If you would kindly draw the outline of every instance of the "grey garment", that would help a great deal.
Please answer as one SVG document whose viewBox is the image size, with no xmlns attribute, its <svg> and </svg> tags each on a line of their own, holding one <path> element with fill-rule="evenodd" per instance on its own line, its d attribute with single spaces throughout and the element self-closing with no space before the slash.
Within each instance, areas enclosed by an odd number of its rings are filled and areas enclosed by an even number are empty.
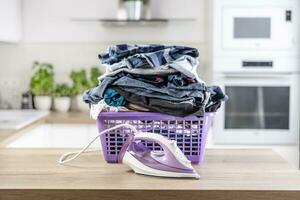
<svg viewBox="0 0 300 200">
<path fill-rule="evenodd" d="M 124 72 L 135 75 L 141 75 L 158 76 L 165 76 L 175 74 L 179 73 L 178 72 L 176 69 L 168 68 L 155 68 L 139 69 L 141 68 L 133 69 L 125 68 L 121 68 L 111 72 L 107 72 L 98 78 L 99 81 L 101 81 L 106 77 L 110 76 L 111 77 L 115 76 L 120 73 L 123 72 Z"/>
<path fill-rule="evenodd" d="M 146 65 L 146 64 L 150 64 L 156 66 L 160 66 L 166 64 L 167 60 L 175 60 L 184 55 L 188 55 L 194 57 L 198 57 L 199 54 L 197 49 L 191 47 L 183 46 L 169 46 L 152 44 L 146 45 L 139 45 L 121 44 L 110 46 L 107 52 L 98 56 L 102 61 L 103 64 L 112 64 L 120 62 L 123 59 L 127 59 L 130 64 L 133 68 L 140 68 Z"/>
<path fill-rule="evenodd" d="M 188 77 L 195 79 L 200 83 L 204 83 L 204 81 L 200 79 L 197 73 L 197 68 L 199 64 L 198 60 L 195 58 L 191 56 L 187 55 L 182 56 L 175 60 L 174 60 L 167 54 L 165 55 L 164 55 L 167 62 L 165 65 L 157 66 L 153 66 L 150 61 L 145 60 L 148 62 L 147 68 L 145 68 L 146 66 L 143 68 L 133 68 L 127 63 L 126 59 L 112 65 L 105 65 L 108 72 L 121 71 L 126 71 L 123 69 L 128 69 L 127 72 L 129 72 L 134 69 L 140 69 L 136 72 L 141 73 L 143 70 L 148 69 L 157 69 L 157 70 L 161 69 L 161 71 L 165 70 L 166 68 L 170 68 L 174 69 Z"/>
<path fill-rule="evenodd" d="M 221 103 L 224 102 L 226 102 L 228 99 L 228 97 L 222 90 L 219 86 L 209 86 L 208 89 L 210 91 L 210 95 L 211 94 L 207 104 L 206 105 L 205 111 L 208 112 L 215 112 L 221 107 Z"/>
<path fill-rule="evenodd" d="M 166 87 L 157 87 L 154 85 L 143 82 L 142 81 L 125 76 L 123 76 L 111 84 L 114 86 L 118 86 L 124 90 L 128 92 L 135 93 L 141 96 L 144 96 L 157 98 L 169 100 L 178 101 L 188 100 L 195 97 L 198 98 L 204 99 L 204 97 L 203 93 L 206 89 L 205 85 L 199 83 L 191 84 L 187 86 L 184 86 L 178 87 L 171 83 L 168 83 Z"/>
<path fill-rule="evenodd" d="M 199 64 L 198 60 L 190 56 L 183 56 L 178 59 L 174 61 L 170 61 L 168 64 L 168 66 L 180 72 L 186 76 L 196 80 L 200 83 L 204 83 L 204 81 L 200 79 L 197 72 L 197 68 Z"/>
<path fill-rule="evenodd" d="M 151 111 L 147 108 L 145 108 L 137 104 L 132 103 L 128 103 L 124 106 L 127 106 L 125 107 L 131 110 L 143 112 L 147 112 Z"/>
<path fill-rule="evenodd" d="M 200 105 L 197 105 L 194 98 L 190 100 L 177 102 L 161 99 L 142 96 L 122 90 L 121 88 L 116 86 L 117 87 L 112 87 L 129 102 L 136 104 L 149 109 L 150 111 L 162 113 L 175 116 L 184 117 L 192 114 L 198 116 L 203 116 L 204 112 L 204 106 Z"/>
<path fill-rule="evenodd" d="M 104 78 L 99 86 L 89 90 L 85 92 L 83 98 L 86 103 L 90 103 L 94 104 L 99 102 L 104 96 L 105 90 L 109 87 L 114 86 L 118 86 L 123 90 L 128 92 L 137 94 L 143 96 L 179 102 L 183 101 L 196 100 L 199 104 L 203 104 L 206 100 L 206 91 L 207 87 L 204 85 L 206 84 L 196 83 L 185 86 L 176 86 L 168 81 L 167 85 L 158 87 L 158 86 L 144 82 L 140 79 L 136 79 L 129 77 L 131 75 L 121 73 L 116 76 Z"/>
</svg>

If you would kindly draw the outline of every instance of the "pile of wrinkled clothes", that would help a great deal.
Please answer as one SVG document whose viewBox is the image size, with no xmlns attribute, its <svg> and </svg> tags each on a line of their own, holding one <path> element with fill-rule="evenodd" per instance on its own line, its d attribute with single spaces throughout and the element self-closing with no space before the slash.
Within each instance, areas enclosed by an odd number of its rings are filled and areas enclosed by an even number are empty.
<svg viewBox="0 0 300 200">
<path fill-rule="evenodd" d="M 140 111 L 144 112 L 148 111 L 183 117 L 190 115 L 203 116 L 204 112 L 215 112 L 220 106 L 222 101 L 226 100 L 227 97 L 218 86 L 208 86 L 197 76 L 197 68 L 199 64 L 197 58 L 199 54 L 198 50 L 194 48 L 183 46 L 145 45 L 134 45 L 123 44 L 110 46 L 107 52 L 98 56 L 106 68 L 106 73 L 99 77 L 99 85 L 85 92 L 83 98 L 85 102 L 91 105 L 91 111 L 96 116 L 104 109 L 122 111 Z"/>
</svg>

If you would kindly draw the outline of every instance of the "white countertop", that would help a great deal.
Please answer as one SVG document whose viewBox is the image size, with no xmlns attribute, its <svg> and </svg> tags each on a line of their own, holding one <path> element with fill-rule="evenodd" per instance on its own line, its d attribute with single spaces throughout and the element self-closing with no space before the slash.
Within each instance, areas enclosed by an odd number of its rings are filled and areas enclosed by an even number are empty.
<svg viewBox="0 0 300 200">
<path fill-rule="evenodd" d="M 0 110 L 0 129 L 8 129 L 17 130 L 22 128 L 42 118 L 47 116 L 50 113 L 47 111 L 27 110 Z"/>
</svg>

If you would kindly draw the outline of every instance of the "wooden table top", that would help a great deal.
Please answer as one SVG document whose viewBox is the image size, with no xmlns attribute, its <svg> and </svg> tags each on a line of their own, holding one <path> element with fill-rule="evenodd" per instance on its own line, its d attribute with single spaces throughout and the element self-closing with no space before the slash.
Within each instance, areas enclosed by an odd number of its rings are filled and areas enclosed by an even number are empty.
<svg viewBox="0 0 300 200">
<path fill-rule="evenodd" d="M 274 200 L 281 199 L 300 199 L 300 171 L 294 168 L 273 151 L 264 149 L 246 149 L 242 150 L 218 149 L 207 149 L 205 162 L 199 165 L 194 166 L 201 176 L 200 180 L 189 179 L 161 178 L 134 174 L 126 165 L 120 164 L 108 164 L 104 161 L 100 152 L 88 153 L 83 155 L 76 160 L 64 166 L 56 163 L 61 154 L 71 150 L 53 149 L 0 149 L 0 199 L 28 199 L 55 199 L 63 196 L 67 199 L 83 199 L 88 195 L 90 199 L 141 199 L 141 195 L 146 199 L 200 199 L 200 197 L 217 200 L 220 199 L 270 199 Z"/>
<path fill-rule="evenodd" d="M 72 111 L 72 112 L 63 113 L 55 112 L 51 112 L 46 118 L 46 123 L 57 123 L 76 124 L 94 124 L 97 122 L 91 118 L 88 112 L 76 112 Z"/>
</svg>

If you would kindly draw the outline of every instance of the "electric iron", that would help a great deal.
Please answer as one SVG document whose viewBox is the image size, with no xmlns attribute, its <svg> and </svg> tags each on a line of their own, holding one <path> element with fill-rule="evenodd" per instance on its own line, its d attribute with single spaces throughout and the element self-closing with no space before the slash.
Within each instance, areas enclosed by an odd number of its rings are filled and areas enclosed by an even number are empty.
<svg viewBox="0 0 300 200">
<path fill-rule="evenodd" d="M 119 153 L 118 161 L 123 163 L 129 166 L 135 173 L 153 176 L 166 177 L 189 178 L 194 178 L 199 179 L 200 177 L 197 173 L 192 166 L 190 161 L 186 158 L 182 151 L 178 147 L 176 141 L 172 141 L 161 135 L 153 133 L 145 132 L 138 132 L 134 126 L 127 124 L 121 124 L 103 131 L 95 138 L 84 148 L 78 152 L 72 152 L 62 155 L 58 163 L 62 164 L 68 162 L 76 158 L 81 154 L 86 151 L 89 146 L 101 135 L 112 130 L 122 127 L 126 127 L 132 130 L 136 134 L 130 133 Z M 145 141 L 154 142 L 158 144 L 162 147 L 163 151 L 158 152 L 152 151 L 144 145 L 141 141 Z M 70 156 L 73 155 L 73 158 L 65 159 Z"/>
<path fill-rule="evenodd" d="M 166 177 L 180 177 L 195 178 L 199 179 L 200 177 L 194 169 L 189 161 L 178 147 L 175 141 L 170 140 L 165 137 L 158 134 L 152 133 L 147 133 L 143 132 L 134 136 L 134 141 L 131 141 L 125 152 L 121 161 L 134 170 L 135 173 L 140 174 L 155 176 Z M 141 141 L 147 141 L 154 142 L 158 144 L 162 147 L 163 151 L 159 152 L 152 151 L 146 147 L 144 145 Z M 122 154 L 119 155 L 122 156 Z"/>
</svg>

